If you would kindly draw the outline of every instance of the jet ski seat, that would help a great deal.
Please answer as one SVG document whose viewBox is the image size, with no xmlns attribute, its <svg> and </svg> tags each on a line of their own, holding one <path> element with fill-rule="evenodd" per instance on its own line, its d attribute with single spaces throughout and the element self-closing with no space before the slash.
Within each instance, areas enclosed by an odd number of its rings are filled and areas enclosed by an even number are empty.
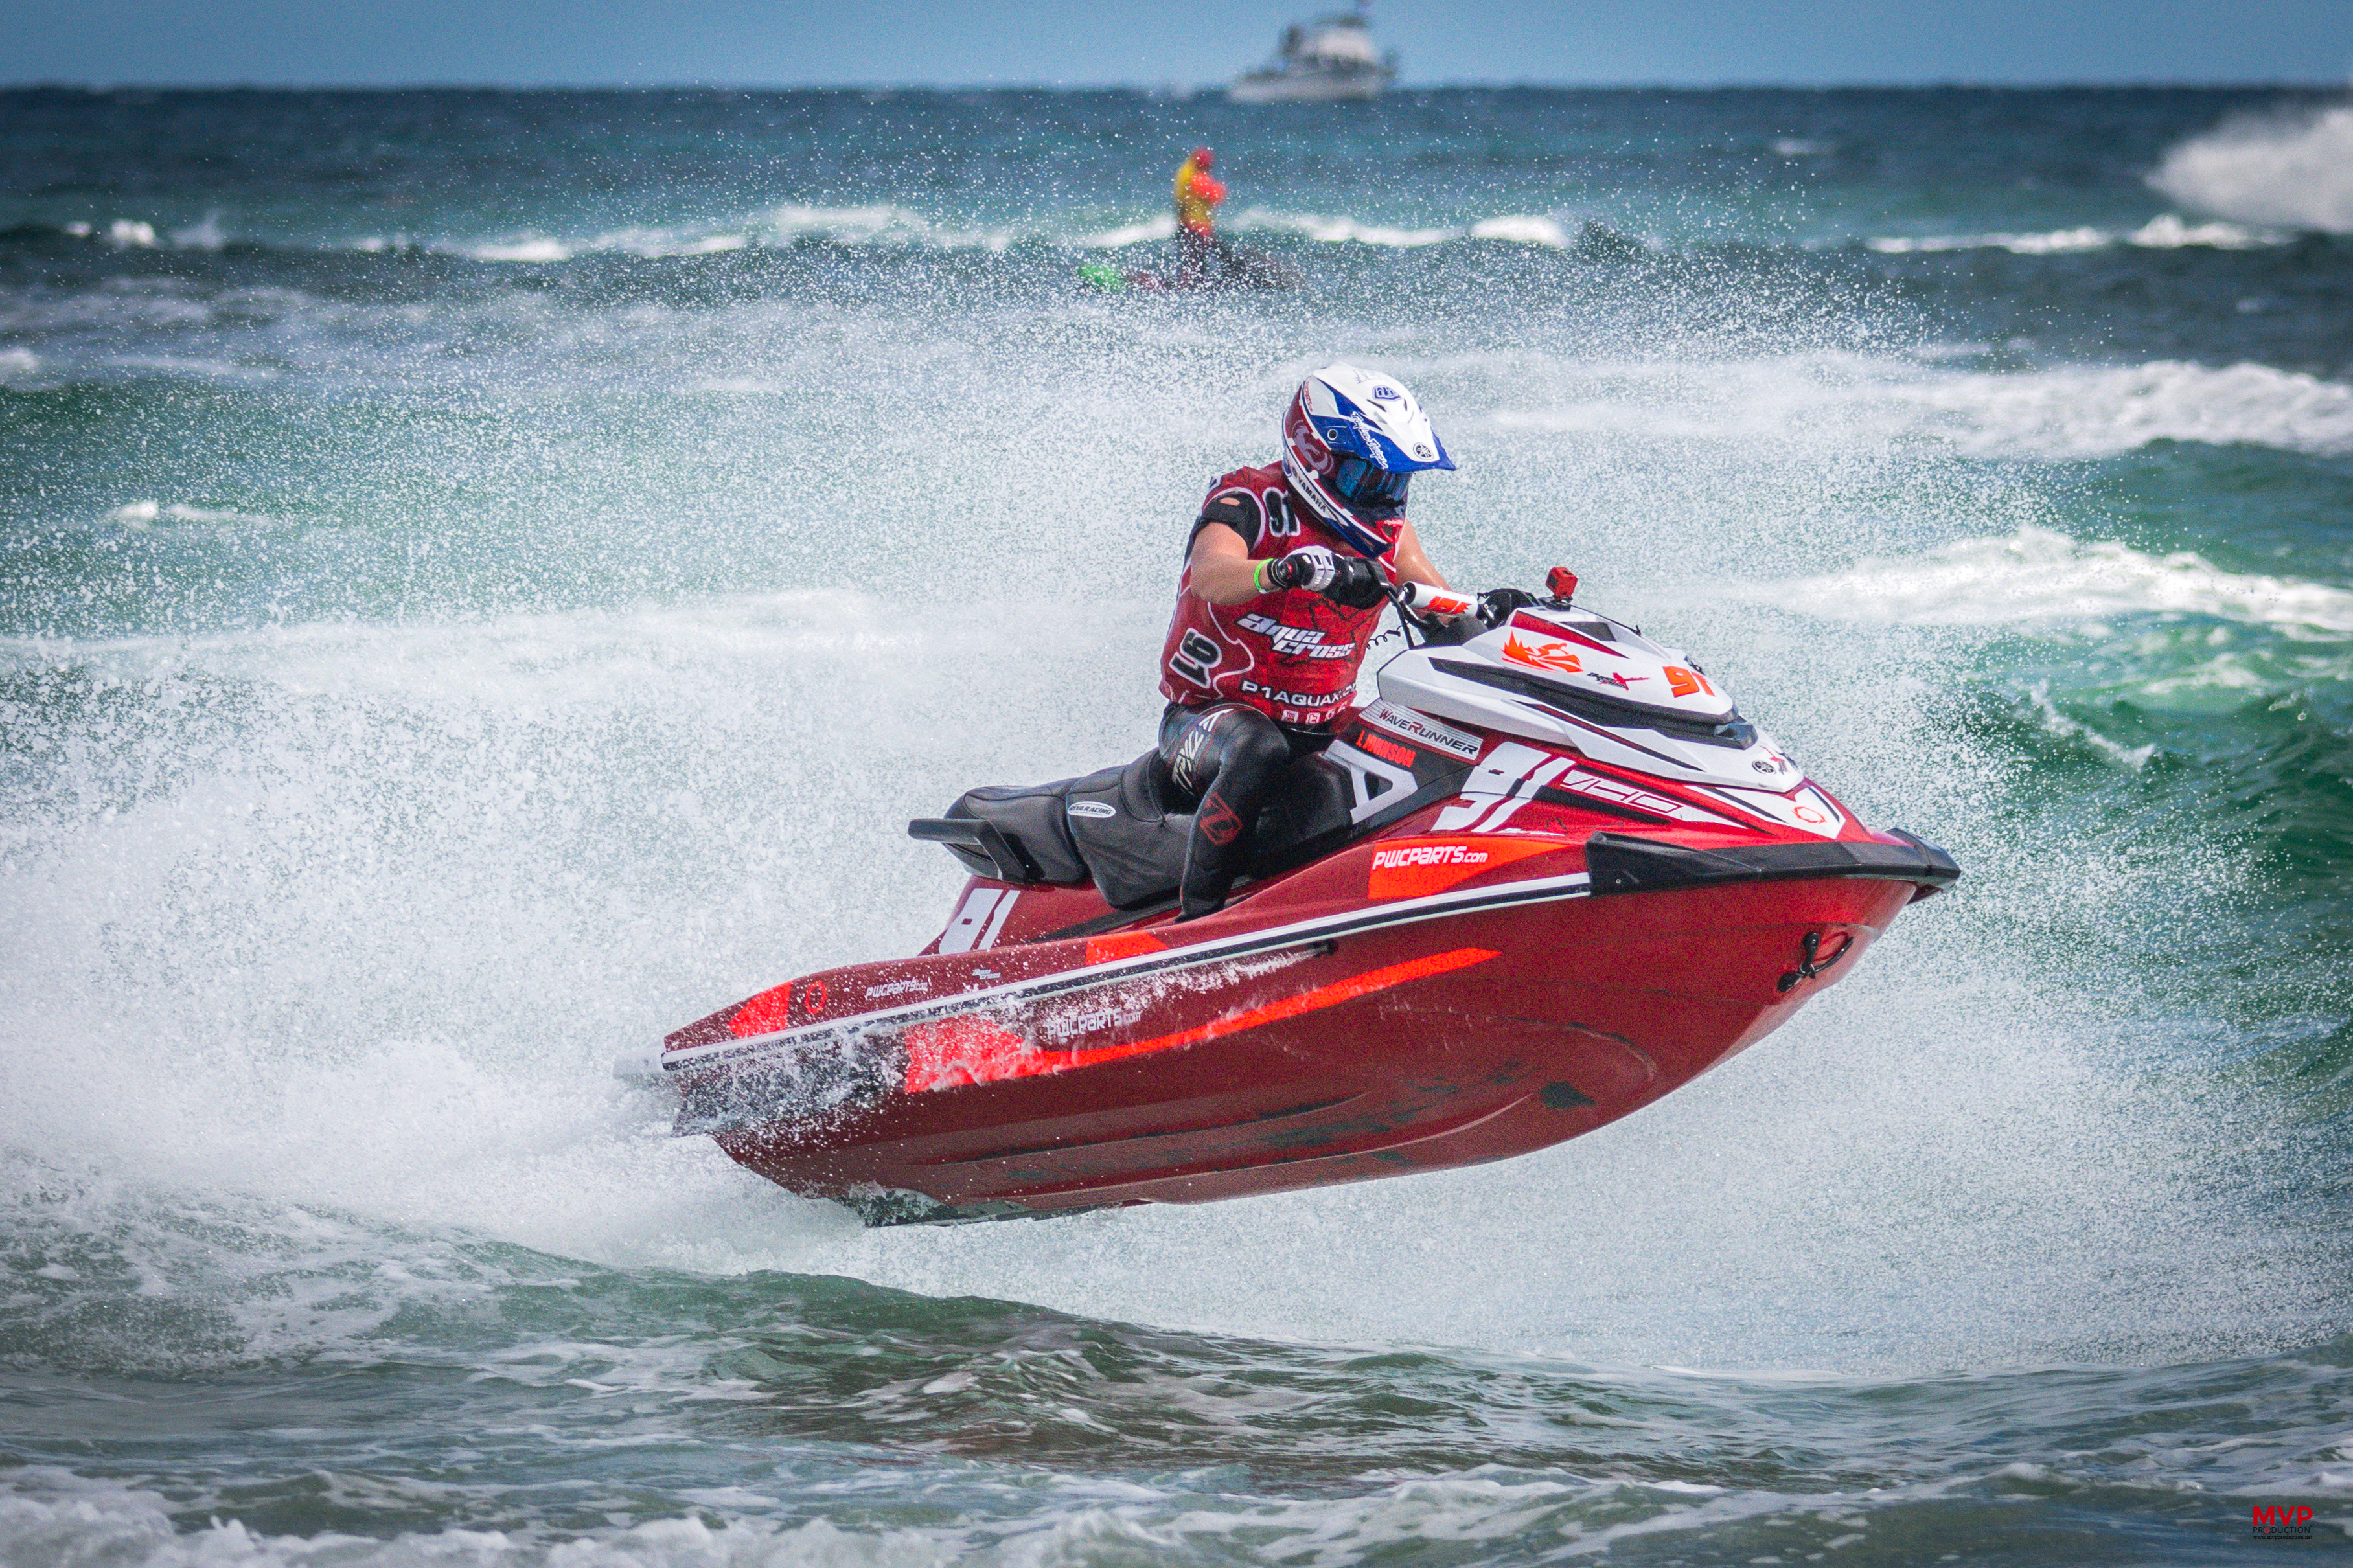
<svg viewBox="0 0 2353 1568">
<path fill-rule="evenodd" d="M 1128 763 L 1080 777 L 1031 786 L 985 786 L 965 792 L 940 819 L 917 819 L 908 826 L 911 837 L 944 843 L 976 874 L 1005 880 L 1076 885 L 1092 880 L 1108 903 L 1122 908 L 1150 902 L 1173 891 L 1180 877 L 1192 802 L 1182 797 L 1156 749 Z"/>
<path fill-rule="evenodd" d="M 1195 800 L 1179 790 L 1156 749 L 1127 763 L 1077 778 L 1032 786 L 985 786 L 965 792 L 941 818 L 911 821 L 910 837 L 945 845 L 973 873 L 1002 880 L 1079 886 L 1092 880 L 1109 906 L 1128 910 L 1169 897 L 1178 888 Z M 1318 757 L 1294 763 L 1276 783 L 1261 815 L 1250 871 L 1261 875 L 1314 852 L 1349 831 L 1349 795 L 1345 774 Z"/>
</svg>

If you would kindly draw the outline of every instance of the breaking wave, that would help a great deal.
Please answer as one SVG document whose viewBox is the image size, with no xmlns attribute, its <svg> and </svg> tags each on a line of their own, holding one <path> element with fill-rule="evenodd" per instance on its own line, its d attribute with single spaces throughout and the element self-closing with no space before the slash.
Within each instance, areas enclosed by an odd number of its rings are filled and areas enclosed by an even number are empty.
<svg viewBox="0 0 2353 1568">
<path fill-rule="evenodd" d="M 2075 458 L 2111 456 L 2160 441 L 2258 446 L 2316 455 L 2353 453 L 2353 386 L 2250 363 L 2218 368 L 2163 360 L 2134 367 L 2052 371 L 2023 375 L 1969 374 L 1905 388 L 1898 396 L 1930 414 L 1929 424 L 1971 455 Z"/>
<path fill-rule="evenodd" d="M 429 247 L 479 260 L 551 263 L 586 254 L 617 253 L 649 258 L 713 254 L 764 246 L 783 246 L 808 240 L 862 246 L 1004 250 L 1017 236 L 1009 229 L 955 226 L 935 220 L 901 205 L 881 204 L 849 207 L 824 207 L 787 204 L 740 222 L 625 228 L 575 241 L 532 235 L 506 237 L 486 243 L 454 242 Z M 355 242 L 356 248 L 385 248 L 385 242 L 377 236 Z"/>
<path fill-rule="evenodd" d="M 1912 557 L 1867 559 L 1841 571 L 1810 579 L 1757 585 L 1754 595 L 1832 620 L 1922 626 L 1992 626 L 2098 622 L 2134 616 L 2195 616 L 2260 626 L 2304 638 L 2353 638 L 2353 591 L 2321 584 L 2224 570 L 2193 551 L 2151 555 L 2114 542 L 2083 542 L 2050 529 L 2030 526 L 2003 536 L 1964 539 Z"/>
<path fill-rule="evenodd" d="M 2122 231 L 2088 226 L 2046 232 L 2000 232 L 1952 236 L 1873 237 L 1865 241 L 1866 247 L 1881 254 L 1921 254 L 1999 248 L 2019 255 L 2057 255 L 2096 251 L 2122 246 L 2159 250 L 2199 247 L 2219 249 L 2253 249 L 2285 243 L 2293 237 L 2225 222 L 2189 223 L 2175 214 L 2162 214 L 2135 230 Z"/>
<path fill-rule="evenodd" d="M 533 234 L 430 245 L 427 248 L 492 262 L 556 263 L 585 255 L 617 253 L 648 258 L 702 255 L 815 240 L 844 246 L 1002 252 L 1023 241 L 1090 249 L 1113 249 L 1171 239 L 1176 231 L 1174 217 L 1158 215 L 1093 230 L 1045 226 L 1029 230 L 964 224 L 928 217 L 906 206 L 881 205 L 849 208 L 787 206 L 743 223 L 629 228 L 574 241 Z M 1252 207 L 1229 217 L 1224 227 L 1232 232 L 1283 233 L 1321 243 L 1350 243 L 1413 249 L 1470 238 L 1568 248 L 1575 237 L 1557 219 L 1538 215 L 1504 215 L 1457 226 L 1404 226 L 1353 218 Z M 406 247 L 406 241 L 369 235 L 353 242 L 353 248 L 373 251 Z"/>
<path fill-rule="evenodd" d="M 492 263 L 554 264 L 601 254 L 652 258 L 701 256 L 816 241 L 847 247 L 1002 253 L 1019 242 L 1102 250 L 1169 240 L 1176 231 L 1174 218 L 1164 214 L 1089 225 L 1088 220 L 1018 226 L 934 216 L 898 203 L 832 207 L 789 204 L 745 216 L 666 226 L 633 226 L 578 236 L 528 229 L 485 236 L 424 238 L 410 233 L 361 233 L 329 241 L 323 248 L 375 255 L 419 251 Z M 1507 213 L 1464 222 L 1413 226 L 1355 217 L 1251 206 L 1227 218 L 1229 231 L 1290 234 L 1317 243 L 1346 243 L 1409 249 L 1470 239 L 1570 249 L 1580 227 L 1542 214 Z M 160 233 L 153 223 L 123 217 L 101 227 L 82 222 L 23 231 L 103 244 L 116 249 L 220 251 L 232 240 L 218 213 L 210 213 L 198 224 Z"/>
<path fill-rule="evenodd" d="M 2017 374 L 1943 371 L 1907 361 L 1826 354 L 1715 365 L 1700 375 L 1689 365 L 1602 365 L 1586 371 L 1579 396 L 1546 408 L 1501 412 L 1492 416 L 1504 428 L 1725 438 L 1767 438 L 1840 445 L 1863 440 L 1935 439 L 1968 457 L 2070 460 L 2112 457 L 2162 441 L 2256 446 L 2316 456 L 2353 453 L 2353 387 L 2301 373 L 2246 363 L 2218 368 L 2168 360 L 2133 366 L 2063 368 Z"/>
<path fill-rule="evenodd" d="M 1263 208 L 1248 208 L 1229 225 L 1236 229 L 1255 229 L 1293 233 L 1320 243 L 1355 243 L 1398 248 L 1416 248 L 1469 238 L 1537 245 L 1553 248 L 1567 248 L 1574 243 L 1572 236 L 1556 218 L 1535 215 L 1506 215 L 1482 219 L 1464 226 L 1439 226 L 1411 227 L 1366 223 L 1351 217 L 1287 213 Z"/>
<path fill-rule="evenodd" d="M 2238 221 L 2353 234 L 2353 106 L 2339 106 L 2302 117 L 2240 121 L 2183 142 L 2169 151 L 2149 181 L 2158 190 L 2192 207 Z"/>
</svg>

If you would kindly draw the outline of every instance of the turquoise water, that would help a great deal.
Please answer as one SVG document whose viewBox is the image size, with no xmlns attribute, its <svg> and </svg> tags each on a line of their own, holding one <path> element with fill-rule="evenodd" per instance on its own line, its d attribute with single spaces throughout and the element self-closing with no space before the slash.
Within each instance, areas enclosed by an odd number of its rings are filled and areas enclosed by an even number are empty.
<svg viewBox="0 0 2353 1568">
<path fill-rule="evenodd" d="M 1458 93 L 1301 110 L 1110 94 L 0 94 L 0 1556 L 12 1563 L 1072 1563 L 2210 1561 L 2247 1552 L 2253 1506 L 2310 1506 L 2320 1552 L 2353 1526 L 2353 119 L 2322 97 L 2245 92 Z M 1463 466 L 1417 492 L 1419 526 L 1458 583 L 1526 582 L 1567 563 L 1593 601 L 1693 648 L 1813 773 L 1870 817 L 1948 844 L 1970 873 L 1774 1039 L 1652 1109 L 1574 1144 L 1495 1167 L 1273 1199 L 953 1230 L 877 1232 L 746 1176 L 607 1068 L 668 1028 L 795 973 L 921 946 L 960 873 L 895 829 L 976 782 L 1063 776 L 1143 748 L 1176 549 L 1208 478 L 1271 453 L 1277 409 L 1303 368 L 1345 355 L 1409 378 Z M 1302 267 L 1298 295 L 1149 299 L 1085 292 L 1080 264 L 1166 265 L 1166 174 L 1198 139 L 1219 145 L 1236 237 Z"/>
</svg>

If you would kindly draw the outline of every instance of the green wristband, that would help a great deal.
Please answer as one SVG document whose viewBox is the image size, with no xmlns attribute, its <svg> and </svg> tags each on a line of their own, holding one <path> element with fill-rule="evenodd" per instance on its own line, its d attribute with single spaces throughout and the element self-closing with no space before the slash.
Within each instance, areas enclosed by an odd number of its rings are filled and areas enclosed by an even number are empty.
<svg viewBox="0 0 2353 1568">
<path fill-rule="evenodd" d="M 1267 563 L 1263 561 L 1253 562 L 1252 574 L 1253 584 L 1256 592 L 1262 595 L 1269 591 L 1265 576 Z"/>
</svg>

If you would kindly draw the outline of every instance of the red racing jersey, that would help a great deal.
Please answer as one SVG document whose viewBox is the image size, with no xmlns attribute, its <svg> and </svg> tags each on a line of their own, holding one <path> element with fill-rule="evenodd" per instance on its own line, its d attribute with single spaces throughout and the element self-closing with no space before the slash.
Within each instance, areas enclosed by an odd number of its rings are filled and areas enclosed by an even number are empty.
<svg viewBox="0 0 2353 1568">
<path fill-rule="evenodd" d="M 1162 655 L 1161 692 L 1173 701 L 1191 708 L 1231 700 L 1255 707 L 1282 725 L 1312 730 L 1327 730 L 1352 711 L 1357 673 L 1382 606 L 1351 610 L 1307 590 L 1272 591 L 1237 605 L 1215 605 L 1190 592 L 1189 560 Z M 1271 559 L 1305 546 L 1320 545 L 1344 555 L 1356 553 L 1291 495 L 1280 463 L 1229 472 L 1214 485 L 1191 531 L 1215 522 L 1231 528 L 1243 539 L 1252 560 Z M 1376 563 L 1386 581 L 1396 582 L 1395 550 L 1405 519 L 1368 524 L 1387 542 Z"/>
</svg>

